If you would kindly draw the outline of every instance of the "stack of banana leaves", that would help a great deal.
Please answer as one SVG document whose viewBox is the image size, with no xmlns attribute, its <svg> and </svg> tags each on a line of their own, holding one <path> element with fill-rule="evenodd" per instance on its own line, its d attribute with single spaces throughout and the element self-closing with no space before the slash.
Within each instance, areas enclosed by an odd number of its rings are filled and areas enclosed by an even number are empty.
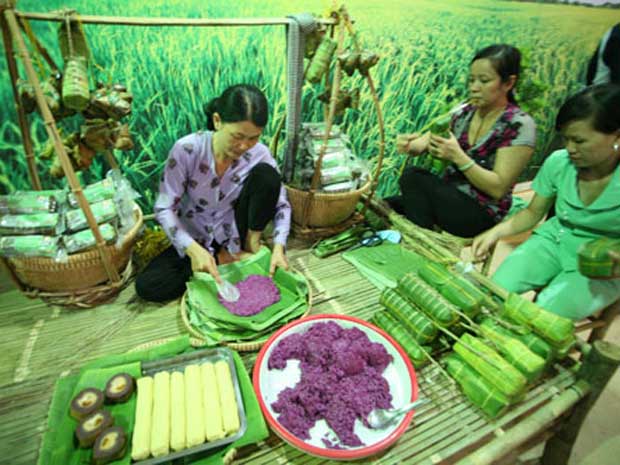
<svg viewBox="0 0 620 465">
<path fill-rule="evenodd" d="M 503 305 L 499 305 L 484 291 L 465 277 L 438 263 L 427 262 L 414 273 L 408 273 L 399 280 L 395 289 L 386 288 L 379 298 L 384 309 L 372 316 L 372 322 L 387 332 L 401 345 L 417 368 L 429 362 L 436 363 L 433 358 L 441 348 L 437 340 L 448 338 L 452 350 L 442 360 L 448 374 L 457 382 L 468 399 L 492 419 L 504 412 L 509 406 L 522 399 L 528 387 L 537 381 L 553 360 L 565 357 L 575 341 L 573 322 L 553 314 L 517 295 L 511 293 Z"/>
<path fill-rule="evenodd" d="M 247 342 L 256 342 L 265 339 L 278 328 L 291 320 L 301 317 L 308 309 L 307 297 L 309 290 L 305 278 L 297 273 L 278 269 L 273 278 L 280 293 L 280 300 L 256 314 L 249 316 L 241 316 L 231 313 L 219 302 L 216 283 L 209 273 L 195 273 L 187 286 L 187 293 L 185 297 L 186 310 L 189 323 L 194 330 L 200 333 L 210 346 L 228 342 L 242 343 Z M 264 246 L 259 252 L 248 259 L 219 267 L 221 277 L 234 284 L 252 275 L 268 276 L 271 253 Z"/>
<path fill-rule="evenodd" d="M 369 228 L 361 224 L 350 228 L 341 233 L 338 234 L 320 241 L 312 248 L 312 253 L 319 258 L 324 258 L 345 250 L 350 248 L 358 244 L 364 233 L 369 230 Z"/>
</svg>

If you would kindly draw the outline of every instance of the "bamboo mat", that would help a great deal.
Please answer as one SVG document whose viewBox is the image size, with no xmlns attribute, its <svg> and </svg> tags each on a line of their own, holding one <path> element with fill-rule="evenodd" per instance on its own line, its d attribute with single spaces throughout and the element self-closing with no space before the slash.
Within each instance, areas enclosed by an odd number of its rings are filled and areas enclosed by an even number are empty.
<svg viewBox="0 0 620 465">
<path fill-rule="evenodd" d="M 3 362 L 0 367 L 0 462 L 15 465 L 35 464 L 54 384 L 57 378 L 74 372 L 87 361 L 109 354 L 124 352 L 146 342 L 186 334 L 179 312 L 179 300 L 164 305 L 146 304 L 136 300 L 132 286 L 122 291 L 114 302 L 88 310 L 73 310 L 47 305 L 38 299 L 30 300 L 15 290 L 0 294 L 0 313 L 2 317 L 2 337 L 0 347 Z M 357 463 L 390 464 L 428 464 L 451 463 L 477 445 L 505 432 L 509 426 L 574 383 L 574 376 L 566 370 L 529 392 L 525 400 L 497 421 L 489 422 L 432 366 L 418 372 L 421 394 L 434 400 L 417 412 L 413 423 L 397 444 L 382 455 Z M 324 259 L 319 259 L 309 254 L 307 248 L 292 248 L 289 252 L 289 264 L 306 275 L 314 293 L 312 314 L 325 313 L 347 314 L 367 319 L 378 309 L 379 291 L 358 274 L 354 267 L 337 255 Z M 273 436 L 260 444 L 242 449 L 235 463 L 259 465 L 285 464 L 306 465 L 330 463 L 301 453 Z M 244 361 L 250 373 L 257 353 L 243 354 Z"/>
</svg>

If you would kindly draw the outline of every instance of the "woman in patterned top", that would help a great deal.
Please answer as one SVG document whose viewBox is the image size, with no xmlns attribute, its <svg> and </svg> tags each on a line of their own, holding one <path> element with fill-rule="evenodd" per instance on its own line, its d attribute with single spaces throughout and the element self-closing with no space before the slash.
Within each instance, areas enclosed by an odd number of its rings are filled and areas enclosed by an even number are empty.
<svg viewBox="0 0 620 465">
<path fill-rule="evenodd" d="M 173 245 L 156 257 L 136 279 L 136 292 L 142 298 L 153 301 L 165 301 L 181 296 L 193 271 L 206 271 L 221 283 L 217 267 L 218 261 L 226 262 L 239 259 L 243 250 L 254 254 L 260 247 L 260 235 L 269 221 L 274 220 L 273 248 L 269 273 L 274 274 L 277 267 L 288 268 L 285 252 L 285 245 L 289 233 L 291 210 L 276 164 L 267 147 L 258 141 L 268 119 L 268 105 L 264 94 L 254 86 L 242 84 L 230 87 L 205 106 L 208 131 L 193 133 L 178 140 L 171 149 L 161 180 L 159 195 L 154 207 L 157 218 Z"/>
<path fill-rule="evenodd" d="M 398 135 L 397 151 L 415 156 L 428 152 L 436 158 L 446 160 L 449 164 L 441 176 L 436 176 L 427 171 L 414 167 L 405 171 L 399 182 L 402 196 L 387 199 L 395 210 L 405 214 L 408 219 L 420 226 L 430 229 L 436 227 L 461 237 L 472 237 L 499 222 L 505 217 L 512 203 L 511 190 L 518 177 L 531 158 L 535 144 L 535 122 L 516 105 L 514 90 L 520 71 L 520 51 L 511 45 L 500 44 L 487 47 L 477 52 L 470 65 L 469 87 L 470 101 L 452 111 L 449 139 L 428 132 Z"/>
</svg>

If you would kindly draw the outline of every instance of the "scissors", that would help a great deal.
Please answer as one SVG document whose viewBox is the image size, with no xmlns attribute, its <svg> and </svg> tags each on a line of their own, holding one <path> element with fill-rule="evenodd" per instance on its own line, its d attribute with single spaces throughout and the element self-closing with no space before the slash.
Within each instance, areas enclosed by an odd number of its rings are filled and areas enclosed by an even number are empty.
<svg viewBox="0 0 620 465">
<path fill-rule="evenodd" d="M 383 238 L 378 235 L 375 231 L 369 230 L 363 233 L 358 243 L 347 250 L 348 251 L 354 250 L 361 247 L 373 247 L 379 245 L 383 242 Z"/>
</svg>

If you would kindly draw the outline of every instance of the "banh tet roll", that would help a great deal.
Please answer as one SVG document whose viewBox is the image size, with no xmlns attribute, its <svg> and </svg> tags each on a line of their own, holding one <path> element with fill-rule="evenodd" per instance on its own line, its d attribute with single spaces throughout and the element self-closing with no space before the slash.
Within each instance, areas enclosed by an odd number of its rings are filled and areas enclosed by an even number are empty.
<svg viewBox="0 0 620 465">
<path fill-rule="evenodd" d="M 150 456 L 150 447 L 151 427 L 153 404 L 153 377 L 142 377 L 137 380 L 137 400 L 135 421 L 132 442 L 132 447 L 131 456 L 134 461 L 146 459 Z"/>
<path fill-rule="evenodd" d="M 185 390 L 186 396 L 185 400 L 186 412 L 186 425 L 187 447 L 192 447 L 201 444 L 205 441 L 205 424 L 203 412 L 203 406 L 202 385 L 199 365 L 188 365 L 185 369 Z"/>
<path fill-rule="evenodd" d="M 215 363 L 215 371 L 219 390 L 221 407 L 223 418 L 223 425 L 226 436 L 239 430 L 240 422 L 231 373 L 228 363 L 224 360 L 220 360 Z"/>
<path fill-rule="evenodd" d="M 201 373 L 203 388 L 205 431 L 207 441 L 214 441 L 223 438 L 225 434 L 223 425 L 222 408 L 220 404 L 220 396 L 214 363 L 204 363 L 201 367 Z"/>
<path fill-rule="evenodd" d="M 153 397 L 153 408 L 151 438 L 151 454 L 155 457 L 166 455 L 169 453 L 170 439 L 170 372 L 162 371 L 155 374 L 154 378 Z"/>
<path fill-rule="evenodd" d="M 187 447 L 186 432 L 186 413 L 185 390 L 185 381 L 183 373 L 175 371 L 171 374 L 170 395 L 171 421 L 170 422 L 170 446 L 172 450 L 177 451 L 183 450 Z"/>
</svg>

